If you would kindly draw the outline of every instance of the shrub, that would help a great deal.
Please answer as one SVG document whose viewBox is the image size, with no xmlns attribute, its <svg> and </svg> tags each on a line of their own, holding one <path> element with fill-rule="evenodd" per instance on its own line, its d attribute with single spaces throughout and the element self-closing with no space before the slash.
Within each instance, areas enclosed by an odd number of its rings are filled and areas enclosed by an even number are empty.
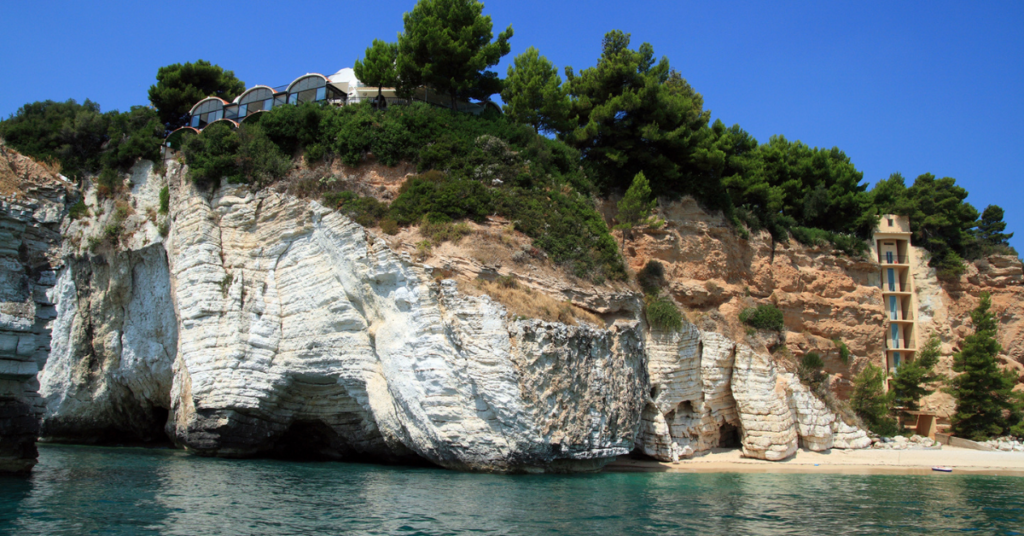
<svg viewBox="0 0 1024 536">
<path fill-rule="evenodd" d="M 850 357 L 851 353 L 848 347 L 844 342 L 839 339 L 833 339 L 833 343 L 838 350 L 838 357 L 841 362 L 845 365 L 849 365 Z"/>
<path fill-rule="evenodd" d="M 649 324 L 656 328 L 667 331 L 680 329 L 682 326 L 682 318 L 681 314 L 673 302 L 669 298 L 648 296 L 646 300 L 646 304 L 645 313 Z"/>
<path fill-rule="evenodd" d="M 68 216 L 71 220 L 75 220 L 89 215 L 89 211 L 87 206 L 83 200 L 79 200 L 70 207 L 69 206 Z"/>
<path fill-rule="evenodd" d="M 649 260 L 641 271 L 637 275 L 637 281 L 646 294 L 656 294 L 665 283 L 664 276 L 665 274 L 664 267 L 658 260 Z"/>
<path fill-rule="evenodd" d="M 97 196 L 102 199 L 111 197 L 123 188 L 123 179 L 120 174 L 114 168 L 104 168 L 99 174 L 96 179 L 97 187 Z"/>
<path fill-rule="evenodd" d="M 348 191 L 330 192 L 324 194 L 322 201 L 324 205 L 339 211 L 361 225 L 369 227 L 374 225 L 384 217 L 387 212 L 387 205 L 381 203 L 372 197 L 360 197 Z"/>
<path fill-rule="evenodd" d="M 450 221 L 443 221 L 431 222 L 429 216 L 425 216 L 420 226 L 420 233 L 425 237 L 429 238 L 434 245 L 437 245 L 447 241 L 455 243 L 459 241 L 465 236 L 471 233 L 471 229 L 467 223 L 463 222 L 454 223 Z"/>
<path fill-rule="evenodd" d="M 385 233 L 389 235 L 396 235 L 400 229 L 396 221 L 390 218 L 386 218 L 380 221 L 381 230 Z"/>
<path fill-rule="evenodd" d="M 497 285 L 503 288 L 517 288 L 518 286 L 515 277 L 510 275 L 506 275 L 504 276 L 498 276 L 495 281 Z"/>
<path fill-rule="evenodd" d="M 159 212 L 162 214 L 167 214 L 169 211 L 169 186 L 164 186 L 159 193 Z"/>
<path fill-rule="evenodd" d="M 824 367 L 824 363 L 820 355 L 815 352 L 808 352 L 802 357 L 801 362 L 801 366 L 806 368 L 810 370 L 816 369 L 820 369 Z"/>
<path fill-rule="evenodd" d="M 801 359 L 798 369 L 798 375 L 803 382 L 809 385 L 817 391 L 822 389 L 824 381 L 828 376 L 823 372 L 824 363 L 820 355 L 815 352 L 807 352 Z"/>
<path fill-rule="evenodd" d="M 757 329 L 781 331 L 785 328 L 783 312 L 771 304 L 763 304 L 753 308 L 748 308 L 743 310 L 739 316 L 740 321 L 745 323 Z"/>
</svg>

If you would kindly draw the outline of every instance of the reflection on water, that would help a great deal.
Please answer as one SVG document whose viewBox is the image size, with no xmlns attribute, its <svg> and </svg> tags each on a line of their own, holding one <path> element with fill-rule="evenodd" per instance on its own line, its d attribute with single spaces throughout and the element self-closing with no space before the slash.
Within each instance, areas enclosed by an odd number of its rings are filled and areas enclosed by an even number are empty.
<svg viewBox="0 0 1024 536">
<path fill-rule="evenodd" d="M 479 532 L 502 534 L 675 534 L 688 531 L 706 534 L 818 534 L 934 533 L 970 531 L 1018 535 L 1024 526 L 1024 478 L 946 475 L 901 476 L 726 474 L 611 474 L 560 476 L 511 476 L 462 474 L 436 469 L 326 463 L 303 463 L 257 460 L 244 461 L 197 458 L 178 451 L 44 446 L 32 477 L 26 479 L 0 478 L 0 534 L 333 534 L 344 533 L 387 534 L 405 533 L 444 534 Z"/>
</svg>

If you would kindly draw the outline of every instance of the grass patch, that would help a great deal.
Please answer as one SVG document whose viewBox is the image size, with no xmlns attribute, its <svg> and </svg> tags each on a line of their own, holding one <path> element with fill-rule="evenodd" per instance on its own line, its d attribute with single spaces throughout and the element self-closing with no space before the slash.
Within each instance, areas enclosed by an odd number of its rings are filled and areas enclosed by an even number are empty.
<svg viewBox="0 0 1024 536">
<path fill-rule="evenodd" d="M 550 322 L 558 322 L 569 325 L 578 325 L 582 322 L 603 328 L 604 322 L 597 315 L 578 307 L 567 301 L 560 301 L 547 295 L 517 284 L 513 278 L 507 276 L 496 281 L 476 280 L 471 283 L 460 282 L 460 289 L 464 294 L 479 295 L 485 294 L 504 306 L 514 319 L 537 319 Z"/>
</svg>

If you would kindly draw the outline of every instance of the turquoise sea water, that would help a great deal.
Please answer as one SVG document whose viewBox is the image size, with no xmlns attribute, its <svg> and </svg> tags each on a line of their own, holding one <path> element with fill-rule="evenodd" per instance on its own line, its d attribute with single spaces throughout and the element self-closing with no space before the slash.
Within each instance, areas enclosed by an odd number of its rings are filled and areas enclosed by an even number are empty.
<svg viewBox="0 0 1024 536">
<path fill-rule="evenodd" d="M 898 476 L 622 473 L 506 476 L 456 473 L 439 469 L 332 463 L 306 463 L 260 460 L 228 460 L 197 458 L 179 451 L 58 446 L 41 446 L 39 463 L 30 478 L 0 478 L 0 534 L 466 534 L 820 534 L 935 533 L 1024 534 L 1024 478 L 954 475 Z"/>
</svg>

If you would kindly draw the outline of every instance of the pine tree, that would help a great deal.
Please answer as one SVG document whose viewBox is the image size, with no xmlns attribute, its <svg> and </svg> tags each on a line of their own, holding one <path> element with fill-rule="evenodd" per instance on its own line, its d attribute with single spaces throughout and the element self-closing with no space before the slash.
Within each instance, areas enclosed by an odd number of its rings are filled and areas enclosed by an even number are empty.
<svg viewBox="0 0 1024 536">
<path fill-rule="evenodd" d="M 649 183 L 644 174 L 641 172 L 636 174 L 631 185 L 617 205 L 618 212 L 616 218 L 619 223 L 616 228 L 623 231 L 623 243 L 627 233 L 640 224 L 648 222 L 648 218 L 652 209 L 656 206 L 656 200 L 651 198 L 651 189 Z"/>
<path fill-rule="evenodd" d="M 991 302 L 989 292 L 981 293 L 979 306 L 970 314 L 975 331 L 965 339 L 962 350 L 954 356 L 953 370 L 962 373 L 951 380 L 949 391 L 956 399 L 957 409 L 951 420 L 953 433 L 958 436 L 978 440 L 982 440 L 1009 432 L 1021 419 L 1020 411 L 1021 407 L 1019 394 L 1012 392 L 1018 376 L 1013 372 L 1001 370 L 997 363 L 996 357 L 1003 347 L 996 341 L 997 327 L 994 315 L 990 312 Z"/>
<path fill-rule="evenodd" d="M 940 354 L 940 339 L 933 333 L 922 350 L 916 355 L 914 360 L 901 364 L 897 369 L 891 380 L 890 386 L 894 395 L 894 406 L 901 409 L 905 416 L 908 412 L 919 410 L 919 402 L 922 398 L 934 393 L 936 389 L 929 389 L 928 386 L 940 380 L 942 376 L 934 372 L 934 367 L 938 362 Z"/>
<path fill-rule="evenodd" d="M 382 94 L 383 87 L 394 87 L 397 83 L 397 69 L 398 47 L 397 43 L 389 43 L 382 40 L 374 39 L 371 47 L 367 48 L 365 58 L 355 62 L 353 70 L 357 78 L 365 84 L 378 87 L 377 107 L 381 107 L 383 99 Z"/>
<path fill-rule="evenodd" d="M 514 35 L 511 25 L 492 42 L 493 35 L 491 17 L 482 15 L 483 4 L 475 0 L 419 0 L 411 12 L 404 14 L 404 31 L 398 38 L 399 54 L 398 65 L 402 88 L 423 84 L 449 95 L 453 111 L 459 99 L 485 100 L 502 89 L 502 83 L 495 72 L 484 70 L 499 63 L 500 59 L 510 51 L 509 39 Z"/>
<path fill-rule="evenodd" d="M 507 117 L 516 122 L 530 124 L 539 132 L 549 133 L 569 129 L 568 116 L 569 100 L 557 70 L 548 59 L 541 55 L 532 45 L 526 51 L 515 58 L 513 65 L 509 67 L 501 96 L 505 103 L 503 109 Z"/>
<path fill-rule="evenodd" d="M 995 253 L 1016 254 L 1009 244 L 1009 239 L 1013 237 L 1014 233 L 1004 233 L 1007 225 L 1003 220 L 1004 210 L 996 205 L 989 205 L 983 211 L 975 231 L 975 242 L 972 253 L 972 257 L 981 257 Z"/>
<path fill-rule="evenodd" d="M 854 380 L 854 390 L 850 403 L 855 412 L 864 422 L 868 429 L 877 434 L 884 436 L 892 436 L 898 431 L 896 421 L 891 416 L 893 399 L 891 391 L 886 393 L 884 389 L 885 373 L 880 367 L 869 364 Z"/>
</svg>

